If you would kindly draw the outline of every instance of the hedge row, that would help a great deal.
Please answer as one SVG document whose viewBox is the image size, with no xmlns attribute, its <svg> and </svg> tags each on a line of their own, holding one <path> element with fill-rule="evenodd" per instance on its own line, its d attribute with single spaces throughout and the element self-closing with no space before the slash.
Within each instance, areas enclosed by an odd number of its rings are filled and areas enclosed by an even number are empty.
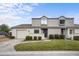
<svg viewBox="0 0 79 59">
<path fill-rule="evenodd" d="M 65 35 L 49 35 L 49 39 L 64 39 L 65 37 Z"/>
<path fill-rule="evenodd" d="M 28 40 L 41 40 L 43 38 L 41 36 L 37 37 L 38 36 L 34 36 L 34 38 L 31 36 L 26 36 L 25 41 Z"/>
<path fill-rule="evenodd" d="M 7 35 L 5 35 L 6 37 L 11 39 L 15 39 L 15 36 Z"/>
<path fill-rule="evenodd" d="M 49 39 L 64 39 L 65 37 L 65 35 L 49 35 Z M 73 36 L 74 40 L 79 40 L 79 36 L 74 36 L 74 38 Z"/>
<path fill-rule="evenodd" d="M 74 36 L 74 40 L 79 40 L 79 36 Z"/>
</svg>

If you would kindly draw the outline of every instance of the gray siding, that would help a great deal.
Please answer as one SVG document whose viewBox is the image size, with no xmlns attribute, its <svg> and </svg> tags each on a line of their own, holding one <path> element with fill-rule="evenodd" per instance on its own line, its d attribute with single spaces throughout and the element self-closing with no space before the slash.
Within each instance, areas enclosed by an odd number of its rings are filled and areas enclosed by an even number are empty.
<svg viewBox="0 0 79 59">
<path fill-rule="evenodd" d="M 47 19 L 47 26 L 50 27 L 55 27 L 60 26 L 60 20 L 65 20 L 65 25 L 63 25 L 69 27 L 74 26 L 74 19 L 72 18 L 58 17 L 60 18 L 47 18 L 41 17 L 43 18 L 32 18 L 32 26 L 41 26 L 41 20 L 43 19 Z"/>
<path fill-rule="evenodd" d="M 59 20 L 57 19 L 48 19 L 47 27 L 48 25 L 48 27 L 52 27 L 59 26 Z"/>
<path fill-rule="evenodd" d="M 68 27 L 74 26 L 74 20 L 67 20 L 66 18 L 65 25 L 66 26 L 70 26 Z"/>
<path fill-rule="evenodd" d="M 32 19 L 32 26 L 41 26 L 41 20 L 39 19 Z"/>
<path fill-rule="evenodd" d="M 57 29 L 53 28 L 49 28 L 48 31 L 48 36 L 51 34 L 61 34 L 61 30 L 56 28 Z"/>
</svg>

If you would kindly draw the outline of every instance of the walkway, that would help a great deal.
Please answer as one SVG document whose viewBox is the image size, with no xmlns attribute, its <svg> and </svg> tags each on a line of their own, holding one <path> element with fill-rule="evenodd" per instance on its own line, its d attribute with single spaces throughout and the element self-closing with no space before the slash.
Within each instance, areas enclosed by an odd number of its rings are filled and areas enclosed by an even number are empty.
<svg viewBox="0 0 79 59">
<path fill-rule="evenodd" d="M 79 56 L 79 51 L 23 51 L 21 52 L 6 52 L 2 53 L 4 52 L 0 53 L 0 56 Z"/>
</svg>

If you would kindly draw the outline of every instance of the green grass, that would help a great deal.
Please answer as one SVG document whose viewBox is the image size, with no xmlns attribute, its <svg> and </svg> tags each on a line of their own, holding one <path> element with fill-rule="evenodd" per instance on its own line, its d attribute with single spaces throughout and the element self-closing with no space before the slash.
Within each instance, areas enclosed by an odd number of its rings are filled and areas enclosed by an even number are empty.
<svg viewBox="0 0 79 59">
<path fill-rule="evenodd" d="M 17 44 L 15 47 L 16 51 L 60 51 L 64 50 L 75 51 L 79 51 L 79 41 L 76 41 L 72 40 L 74 41 L 68 40 L 50 40 L 52 41 L 44 42 L 35 42 L 25 43 Z"/>
</svg>

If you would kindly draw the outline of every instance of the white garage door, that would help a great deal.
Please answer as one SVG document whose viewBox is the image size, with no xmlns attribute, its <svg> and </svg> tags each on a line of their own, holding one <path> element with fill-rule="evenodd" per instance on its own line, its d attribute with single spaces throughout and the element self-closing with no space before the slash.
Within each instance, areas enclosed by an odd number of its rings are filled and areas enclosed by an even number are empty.
<svg viewBox="0 0 79 59">
<path fill-rule="evenodd" d="M 17 38 L 25 38 L 27 33 L 25 32 L 27 31 L 17 31 Z"/>
</svg>

